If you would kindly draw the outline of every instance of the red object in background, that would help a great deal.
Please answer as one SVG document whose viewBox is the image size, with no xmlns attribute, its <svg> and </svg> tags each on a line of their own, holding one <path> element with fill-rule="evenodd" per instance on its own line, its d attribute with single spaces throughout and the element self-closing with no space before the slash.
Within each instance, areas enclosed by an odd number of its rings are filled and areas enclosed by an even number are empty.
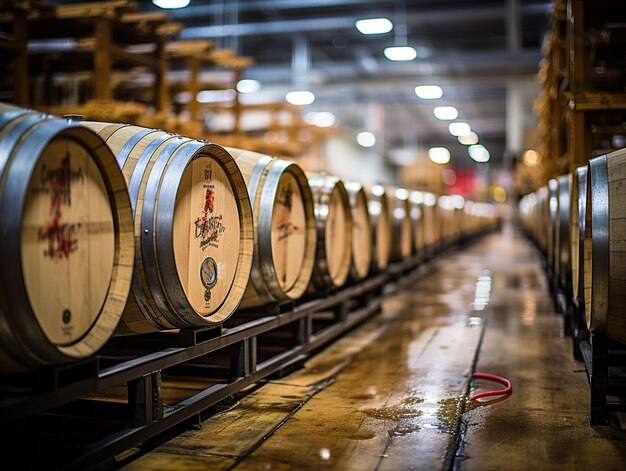
<svg viewBox="0 0 626 471">
<path fill-rule="evenodd" d="M 467 169 L 454 169 L 456 176 L 456 182 L 448 188 L 448 194 L 458 194 L 464 197 L 470 196 L 475 193 L 476 185 L 476 174 L 475 170 Z"/>
</svg>

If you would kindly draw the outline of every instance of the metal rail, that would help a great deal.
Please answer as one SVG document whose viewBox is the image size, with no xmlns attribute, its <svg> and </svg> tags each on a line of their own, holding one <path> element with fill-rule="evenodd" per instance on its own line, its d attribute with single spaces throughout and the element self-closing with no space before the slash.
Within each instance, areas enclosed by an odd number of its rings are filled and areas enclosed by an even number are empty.
<svg viewBox="0 0 626 471">
<path fill-rule="evenodd" d="M 380 311 L 383 295 L 395 292 L 432 268 L 434 261 L 415 256 L 390 266 L 385 272 L 334 292 L 328 292 L 315 299 L 265 306 L 259 309 L 241 311 L 223 325 L 209 328 L 112 338 L 99 354 L 88 360 L 74 364 L 40 369 L 32 373 L 0 377 L 0 437 L 12 437 L 22 430 L 39 434 L 37 419 L 64 420 L 65 416 L 76 418 L 76 410 L 89 410 L 87 417 L 100 414 L 107 418 L 106 408 L 115 407 L 118 413 L 125 408 L 128 419 L 113 431 L 104 434 L 86 445 L 80 446 L 60 464 L 60 469 L 86 469 L 96 466 L 115 466 L 115 455 L 138 446 L 181 423 L 200 418 L 200 413 L 268 376 L 286 371 L 301 363 L 313 352 Z M 178 375 L 213 381 L 208 387 L 172 405 L 164 404 L 162 378 Z M 288 332 L 284 350 L 259 359 L 262 349 L 258 339 Z M 127 402 L 114 404 L 92 399 L 105 391 L 126 386 Z M 228 366 L 221 365 L 221 375 L 215 376 L 215 370 L 206 367 L 216 355 L 227 359 Z M 4 440 L 7 456 L 14 452 Z M 49 435 L 56 435 L 53 428 Z M 37 455 L 36 446 L 32 454 Z"/>
</svg>

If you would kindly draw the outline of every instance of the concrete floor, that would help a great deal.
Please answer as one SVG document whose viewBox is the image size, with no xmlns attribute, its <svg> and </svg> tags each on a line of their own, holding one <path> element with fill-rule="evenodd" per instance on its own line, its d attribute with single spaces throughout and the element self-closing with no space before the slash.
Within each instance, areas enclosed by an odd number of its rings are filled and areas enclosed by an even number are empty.
<svg viewBox="0 0 626 471">
<path fill-rule="evenodd" d="M 309 360 L 304 368 L 280 380 L 265 382 L 229 408 L 205 421 L 199 429 L 185 432 L 125 466 L 127 470 L 196 469 L 272 470 L 325 468 L 355 470 L 454 469 L 472 470 L 551 469 L 611 470 L 626 469 L 626 433 L 616 427 L 591 427 L 588 423 L 588 387 L 583 365 L 573 360 L 570 339 L 562 336 L 561 316 L 555 314 L 538 259 L 527 243 L 506 226 L 503 233 L 491 236 L 439 262 L 434 269 L 408 289 L 386 300 L 382 313 Z M 513 381 L 512 396 L 480 406 L 467 402 L 470 393 L 499 387 L 483 380 L 470 381 L 472 371 L 500 374 Z"/>
</svg>

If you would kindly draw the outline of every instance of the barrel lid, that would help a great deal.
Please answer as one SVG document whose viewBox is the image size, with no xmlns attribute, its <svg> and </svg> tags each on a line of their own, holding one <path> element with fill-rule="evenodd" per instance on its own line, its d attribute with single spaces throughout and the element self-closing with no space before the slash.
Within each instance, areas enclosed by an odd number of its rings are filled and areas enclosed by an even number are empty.
<svg viewBox="0 0 626 471">
<path fill-rule="evenodd" d="M 228 296 L 235 278 L 240 250 L 240 218 L 236 194 L 227 171 L 222 164 L 208 153 L 200 152 L 188 165 L 182 176 L 176 198 L 173 226 L 173 241 L 176 267 L 183 289 L 192 308 L 202 316 L 209 316 L 218 310 Z"/>
<path fill-rule="evenodd" d="M 104 178 L 89 149 L 69 137 L 61 135 L 50 141 L 40 156 L 27 189 L 21 232 L 21 252 L 24 280 L 31 307 L 44 333 L 53 344 L 61 346 L 72 344 L 82 338 L 94 324 L 107 297 L 113 268 L 115 249 L 115 229 L 110 201 Z"/>
</svg>

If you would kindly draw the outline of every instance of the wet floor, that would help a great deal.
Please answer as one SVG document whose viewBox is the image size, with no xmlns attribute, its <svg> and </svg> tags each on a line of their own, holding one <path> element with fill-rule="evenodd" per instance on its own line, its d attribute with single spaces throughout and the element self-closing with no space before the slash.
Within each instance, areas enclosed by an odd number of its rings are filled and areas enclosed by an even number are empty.
<svg viewBox="0 0 626 471">
<path fill-rule="evenodd" d="M 266 382 L 224 411 L 205 421 L 199 429 L 185 432 L 127 465 L 127 470 L 194 469 L 282 470 L 287 469 L 401 470 L 406 469 L 508 469 L 626 469 L 626 434 L 615 427 L 589 427 L 587 411 L 588 389 L 583 365 L 573 360 L 570 339 L 562 336 L 561 318 L 555 314 L 537 257 L 525 241 L 505 227 L 504 232 L 487 237 L 465 250 L 445 258 L 411 287 L 385 301 L 382 313 L 309 360 L 304 368 L 279 380 Z M 467 401 L 469 395 L 495 386 L 484 381 L 470 382 L 473 370 L 506 376 L 513 382 L 513 394 L 504 400 L 477 407 Z"/>
</svg>

